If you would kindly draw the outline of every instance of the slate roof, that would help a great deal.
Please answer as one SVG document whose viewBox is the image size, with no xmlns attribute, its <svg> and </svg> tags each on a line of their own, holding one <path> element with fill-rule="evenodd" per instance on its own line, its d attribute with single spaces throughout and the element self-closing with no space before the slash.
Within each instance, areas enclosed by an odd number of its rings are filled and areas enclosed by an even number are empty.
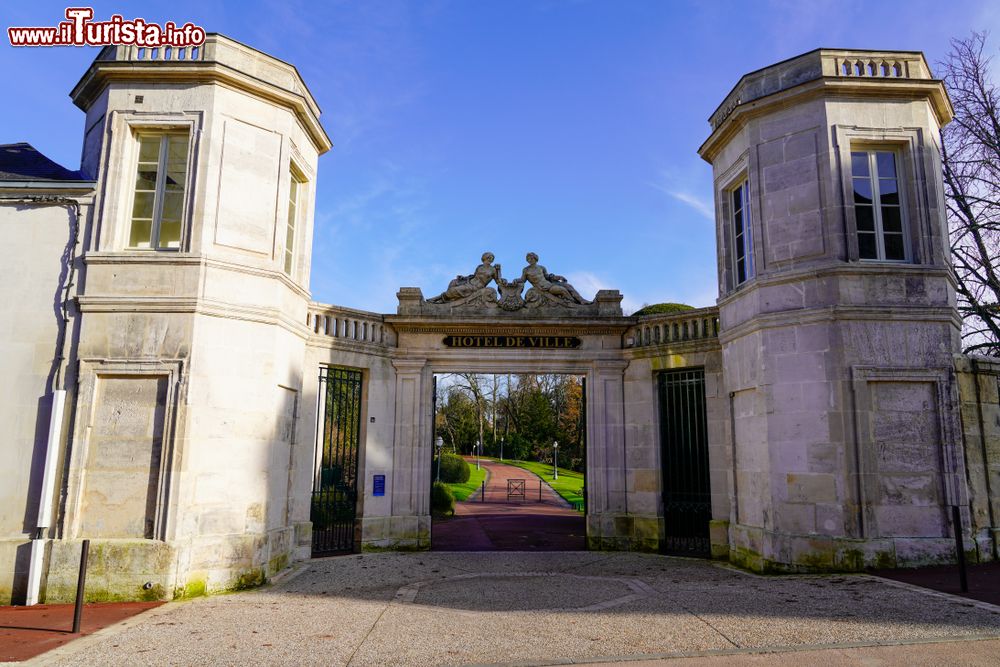
<svg viewBox="0 0 1000 667">
<path fill-rule="evenodd" d="M 10 144 L 0 144 L 0 181 L 88 181 L 79 171 L 70 171 L 45 156 L 32 146 L 25 142 Z"/>
</svg>

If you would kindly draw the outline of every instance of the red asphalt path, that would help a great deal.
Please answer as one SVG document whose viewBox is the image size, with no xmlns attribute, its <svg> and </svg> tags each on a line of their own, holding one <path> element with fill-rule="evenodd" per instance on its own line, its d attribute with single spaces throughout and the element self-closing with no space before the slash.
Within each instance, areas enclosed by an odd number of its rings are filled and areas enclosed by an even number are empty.
<svg viewBox="0 0 1000 667">
<path fill-rule="evenodd" d="M 0 663 L 27 660 L 59 646 L 162 604 L 162 602 L 128 602 L 116 603 L 84 604 L 80 634 L 71 634 L 74 604 L 63 604 L 24 606 L 0 606 Z"/>
<path fill-rule="evenodd" d="M 478 491 L 465 501 L 456 503 L 455 517 L 447 519 L 435 519 L 432 532 L 432 549 L 451 551 L 551 551 L 582 550 L 586 548 L 584 515 L 574 510 L 546 483 L 533 473 L 523 469 L 493 461 L 484 461 L 480 464 L 488 470 L 484 499 Z M 508 482 L 512 479 L 525 480 L 525 499 L 508 499 Z M 475 458 L 467 457 L 470 465 L 475 465 Z"/>
</svg>

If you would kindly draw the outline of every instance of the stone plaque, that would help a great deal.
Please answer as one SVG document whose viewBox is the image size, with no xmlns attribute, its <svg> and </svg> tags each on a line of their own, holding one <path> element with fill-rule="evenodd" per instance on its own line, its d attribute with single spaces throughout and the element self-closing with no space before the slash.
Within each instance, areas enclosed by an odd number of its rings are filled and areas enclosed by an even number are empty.
<svg viewBox="0 0 1000 667">
<path fill-rule="evenodd" d="M 443 342 L 445 346 L 453 348 L 508 348 L 531 349 L 574 349 L 580 347 L 581 341 L 577 336 L 556 336 L 548 335 L 528 336 L 518 335 L 514 336 L 494 335 L 447 335 Z"/>
</svg>

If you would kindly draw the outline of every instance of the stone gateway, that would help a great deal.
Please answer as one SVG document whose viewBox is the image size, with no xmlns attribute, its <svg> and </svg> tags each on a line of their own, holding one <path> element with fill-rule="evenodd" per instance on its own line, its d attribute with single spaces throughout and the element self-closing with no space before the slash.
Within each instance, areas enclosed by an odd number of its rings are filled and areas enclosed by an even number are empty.
<svg viewBox="0 0 1000 667">
<path fill-rule="evenodd" d="M 528 252 L 524 268 L 505 277 L 492 252 L 429 299 L 419 287 L 401 287 L 395 314 L 374 313 L 312 302 L 309 291 L 317 158 L 331 147 L 313 97 L 294 67 L 221 35 L 209 35 L 202 48 L 173 56 L 126 47 L 103 48 L 70 95 L 86 116 L 81 170 L 70 172 L 23 143 L 0 149 L 0 232 L 24 254 L 5 270 L 6 326 L 0 326 L 0 359 L 7 381 L 0 419 L 6 434 L 0 445 L 0 602 L 71 600 L 82 539 L 91 541 L 91 599 L 166 599 L 253 586 L 310 555 L 366 549 L 423 549 L 431 545 L 430 493 L 436 372 L 565 373 L 584 377 L 588 547 L 717 557 L 757 571 L 847 570 L 952 560 L 957 529 L 973 560 L 997 559 L 1000 471 L 1000 360 L 961 356 L 943 197 L 939 131 L 953 116 L 948 96 L 920 53 L 818 49 L 743 76 L 713 114 L 700 155 L 712 165 L 717 247 L 718 305 L 693 310 L 625 315 L 615 289 L 584 295 Z"/>
</svg>

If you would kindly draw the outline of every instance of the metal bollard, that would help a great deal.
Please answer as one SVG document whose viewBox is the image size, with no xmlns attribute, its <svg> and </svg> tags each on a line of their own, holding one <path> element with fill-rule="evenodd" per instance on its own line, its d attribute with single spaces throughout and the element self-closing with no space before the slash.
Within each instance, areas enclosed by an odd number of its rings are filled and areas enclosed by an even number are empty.
<svg viewBox="0 0 1000 667">
<path fill-rule="evenodd" d="M 968 588 L 966 564 L 964 549 L 964 543 L 962 533 L 962 527 L 959 507 L 956 505 L 952 507 L 952 519 L 955 538 L 960 577 L 960 590 L 963 592 L 968 592 Z"/>
<path fill-rule="evenodd" d="M 90 539 L 84 539 L 82 543 L 82 547 L 77 589 L 75 603 L 72 632 L 75 634 L 80 632 L 81 619 L 86 577 L 86 572 L 89 553 Z"/>
<path fill-rule="evenodd" d="M 542 500 L 542 481 L 540 478 L 539 483 L 539 492 L 538 501 L 541 502 Z"/>
<path fill-rule="evenodd" d="M 485 481 L 484 479 L 481 483 L 481 502 L 484 503 L 485 501 Z"/>
</svg>

